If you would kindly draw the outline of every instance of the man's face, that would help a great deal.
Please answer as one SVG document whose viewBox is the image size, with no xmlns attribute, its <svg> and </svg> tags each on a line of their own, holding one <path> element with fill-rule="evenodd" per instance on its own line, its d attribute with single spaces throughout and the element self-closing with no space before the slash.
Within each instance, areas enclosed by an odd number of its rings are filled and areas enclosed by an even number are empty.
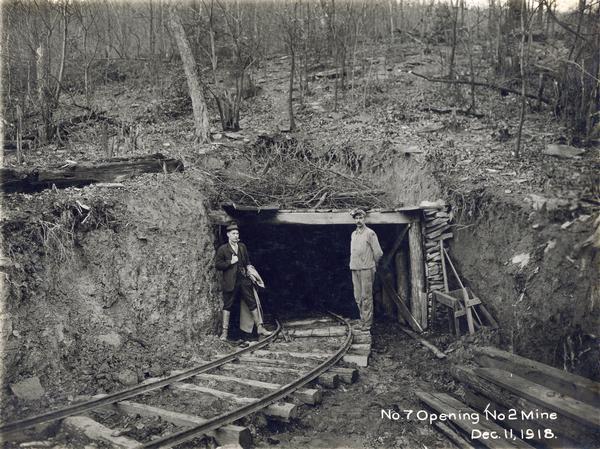
<svg viewBox="0 0 600 449">
<path fill-rule="evenodd" d="M 361 214 L 357 214 L 354 218 L 356 226 L 359 228 L 360 228 L 364 227 L 365 223 L 365 216 Z"/>
<path fill-rule="evenodd" d="M 232 230 L 227 233 L 227 235 L 230 243 L 238 243 L 240 239 L 240 235 L 238 230 Z"/>
</svg>

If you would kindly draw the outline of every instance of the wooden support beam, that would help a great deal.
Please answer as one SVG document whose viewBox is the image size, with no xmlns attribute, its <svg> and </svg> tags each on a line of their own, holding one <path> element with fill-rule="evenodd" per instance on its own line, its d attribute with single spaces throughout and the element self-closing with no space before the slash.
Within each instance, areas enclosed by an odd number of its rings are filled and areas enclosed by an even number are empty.
<svg viewBox="0 0 600 449">
<path fill-rule="evenodd" d="M 354 220 L 347 211 L 320 211 L 306 212 L 298 210 L 299 211 L 278 211 L 274 213 L 267 213 L 260 215 L 249 217 L 253 222 L 259 222 L 269 224 L 289 224 L 312 225 L 350 225 L 354 224 Z M 367 224 L 407 224 L 415 221 L 415 214 L 397 211 L 384 211 L 380 212 L 369 212 L 365 220 Z"/>
<path fill-rule="evenodd" d="M 405 306 L 407 309 L 409 306 L 410 288 L 409 273 L 410 269 L 408 252 L 401 248 L 395 255 L 396 284 L 396 291 L 398 294 L 399 299 Z M 403 323 L 407 322 L 400 311 L 399 309 L 397 317 L 400 323 Z"/>
<path fill-rule="evenodd" d="M 381 276 L 379 276 L 379 272 L 376 272 L 376 274 L 382 282 L 382 285 L 385 291 L 394 299 L 396 304 L 398 308 L 398 311 L 408 323 L 411 327 L 411 328 L 417 332 L 423 332 L 423 329 L 421 325 L 420 320 L 416 318 L 406 306 L 402 300 L 398 295 L 389 281 L 389 280 Z"/>
<path fill-rule="evenodd" d="M 166 158 L 159 153 L 153 155 L 127 158 L 113 159 L 105 162 L 87 163 L 80 163 L 64 167 L 44 169 L 40 168 L 26 169 L 0 168 L 0 191 L 7 193 L 22 192 L 26 193 L 37 192 L 49 188 L 54 185 L 58 188 L 79 187 L 100 182 L 118 182 L 145 173 L 169 173 L 183 170 L 183 164 L 180 160 Z"/>
<path fill-rule="evenodd" d="M 183 391 L 187 392 L 209 394 L 209 395 L 241 404 L 247 404 L 255 402 L 259 399 L 253 398 L 241 397 L 231 393 L 197 385 L 177 382 L 169 387 L 176 391 Z M 287 422 L 291 419 L 296 418 L 298 414 L 297 406 L 293 404 L 284 402 L 272 404 L 261 410 L 268 417 Z"/>
<path fill-rule="evenodd" d="M 416 222 L 410 225 L 409 234 L 409 248 L 411 284 L 411 314 L 423 330 L 427 328 L 427 298 L 424 292 L 424 279 L 425 279 L 422 241 L 421 222 Z M 412 326 L 414 331 L 420 331 Z"/>
<path fill-rule="evenodd" d="M 199 374 L 193 377 L 205 380 L 213 380 L 221 382 L 232 382 L 252 387 L 261 388 L 269 390 L 277 390 L 283 387 L 282 385 L 268 382 L 264 382 L 245 378 L 244 379 L 237 377 L 212 374 Z M 304 403 L 310 405 L 315 405 L 320 403 L 322 399 L 321 391 L 317 389 L 312 389 L 302 388 L 295 391 L 292 395 Z"/>
<path fill-rule="evenodd" d="M 62 425 L 65 431 L 73 436 L 81 438 L 82 434 L 86 438 L 93 441 L 98 442 L 105 446 L 115 449 L 138 449 L 142 448 L 142 444 L 130 438 L 122 436 L 113 436 L 114 430 L 107 427 L 86 416 L 72 416 L 66 418 L 62 421 Z"/>
<path fill-rule="evenodd" d="M 496 368 L 505 370 L 518 375 L 538 384 L 543 385 L 562 394 L 572 397 L 582 402 L 600 408 L 600 383 L 567 372 L 515 354 L 491 347 L 474 348 L 477 363 L 485 367 Z"/>
<path fill-rule="evenodd" d="M 600 424 L 598 416 L 598 408 L 590 405 L 568 396 L 559 395 L 556 391 L 528 380 L 512 373 L 494 368 L 477 368 L 473 371 L 479 376 L 517 395 L 527 399 L 532 402 L 554 411 L 579 423 L 579 424 L 597 432 L 600 430 Z"/>
</svg>

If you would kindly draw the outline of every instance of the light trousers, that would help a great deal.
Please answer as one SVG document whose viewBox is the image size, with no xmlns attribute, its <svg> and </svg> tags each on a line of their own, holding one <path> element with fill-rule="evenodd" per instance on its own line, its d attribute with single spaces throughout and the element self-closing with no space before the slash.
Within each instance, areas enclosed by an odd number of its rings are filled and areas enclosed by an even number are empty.
<svg viewBox="0 0 600 449">
<path fill-rule="evenodd" d="M 369 328 L 371 327 L 373 319 L 373 284 L 376 268 L 370 268 L 372 269 L 352 270 L 351 269 L 354 294 L 354 297 L 360 313 L 362 324 Z"/>
</svg>

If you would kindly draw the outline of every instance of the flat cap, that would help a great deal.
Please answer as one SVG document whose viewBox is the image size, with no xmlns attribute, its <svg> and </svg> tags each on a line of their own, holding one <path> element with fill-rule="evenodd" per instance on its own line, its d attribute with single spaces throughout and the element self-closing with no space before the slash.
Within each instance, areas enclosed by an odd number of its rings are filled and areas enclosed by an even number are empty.
<svg viewBox="0 0 600 449">
<path fill-rule="evenodd" d="M 354 218 L 358 215 L 366 216 L 366 212 L 362 209 L 358 208 L 354 208 L 350 213 L 350 215 Z"/>
</svg>

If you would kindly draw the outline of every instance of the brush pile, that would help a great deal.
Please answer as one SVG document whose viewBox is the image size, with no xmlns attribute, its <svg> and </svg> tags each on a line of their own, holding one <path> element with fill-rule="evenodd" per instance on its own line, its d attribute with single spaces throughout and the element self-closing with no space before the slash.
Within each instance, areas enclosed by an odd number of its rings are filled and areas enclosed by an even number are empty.
<svg viewBox="0 0 600 449">
<path fill-rule="evenodd" d="M 363 207 L 367 209 L 386 206 L 387 202 L 384 191 L 375 187 L 369 182 L 353 174 L 352 168 L 345 165 L 344 160 L 330 153 L 317 156 L 318 151 L 312 148 L 307 144 L 284 135 L 268 136 L 260 136 L 254 145 L 243 149 L 239 157 L 243 158 L 243 171 L 233 169 L 239 162 L 232 162 L 231 166 L 206 173 L 212 182 L 213 188 L 212 200 L 216 203 L 232 203 L 237 205 L 259 207 L 268 205 L 294 209 L 341 208 Z"/>
</svg>

